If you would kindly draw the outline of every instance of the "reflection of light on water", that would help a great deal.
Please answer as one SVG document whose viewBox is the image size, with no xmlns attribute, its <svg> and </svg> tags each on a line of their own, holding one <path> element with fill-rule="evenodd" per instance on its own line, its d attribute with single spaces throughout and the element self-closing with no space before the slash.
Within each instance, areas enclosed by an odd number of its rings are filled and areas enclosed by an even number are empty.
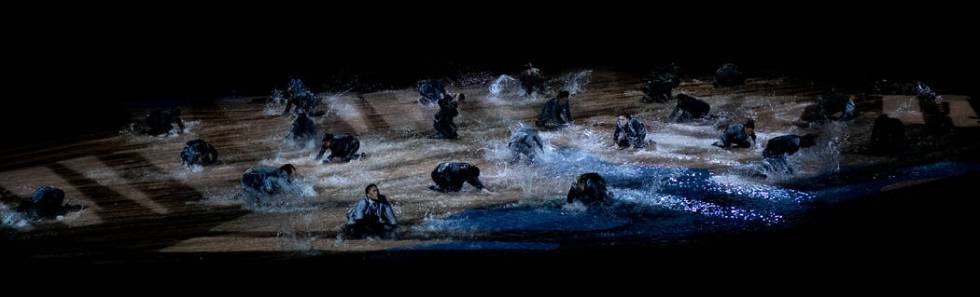
<svg viewBox="0 0 980 297">
<path fill-rule="evenodd" d="M 611 237 L 645 234 L 665 224 L 677 224 L 676 219 L 683 218 L 692 222 L 710 222 L 711 226 L 687 226 L 692 229 L 684 232 L 698 232 L 716 228 L 740 228 L 760 225 L 768 226 L 781 224 L 801 211 L 803 203 L 812 200 L 814 196 L 808 193 L 750 181 L 737 176 L 717 176 L 700 169 L 677 168 L 614 164 L 603 161 L 583 150 L 563 149 L 556 152 L 551 162 L 534 167 L 508 167 L 497 172 L 518 182 L 524 178 L 534 181 L 533 176 L 548 176 L 555 180 L 554 176 L 572 176 L 584 172 L 597 172 L 604 177 L 613 198 L 612 204 L 607 206 L 586 206 L 579 204 L 564 204 L 562 197 L 537 197 L 537 203 L 520 203 L 508 206 L 488 209 L 470 210 L 440 218 L 428 218 L 417 228 L 417 232 L 448 233 L 457 237 L 502 232 L 602 232 Z M 567 187 L 572 179 L 568 178 L 563 182 L 545 187 Z M 656 230 L 656 234 L 667 231 Z"/>
<path fill-rule="evenodd" d="M 953 162 L 946 161 L 885 172 L 875 173 L 873 177 L 858 181 L 850 181 L 847 185 L 839 182 L 832 182 L 825 184 L 818 182 L 810 182 L 804 185 L 813 192 L 821 201 L 830 202 L 837 202 L 873 194 L 879 193 L 889 186 L 909 181 L 958 176 L 980 172 L 980 164 Z"/>
<path fill-rule="evenodd" d="M 455 215 L 442 218 L 428 218 L 421 224 L 414 227 L 413 231 L 423 233 L 429 232 L 448 233 L 459 236 L 467 236 L 477 233 L 510 232 L 587 231 L 598 231 L 611 229 L 623 226 L 629 223 L 628 219 L 618 218 L 602 212 L 569 211 L 554 205 L 525 205 L 518 204 L 496 208 L 467 210 Z"/>
<path fill-rule="evenodd" d="M 733 206 L 725 206 L 676 195 L 663 195 L 645 191 L 631 190 L 614 190 L 615 198 L 619 200 L 653 207 L 711 217 L 746 222 L 757 222 L 769 225 L 776 224 L 783 222 L 784 216 L 777 213 L 776 211 L 764 209 L 756 209 Z"/>
<path fill-rule="evenodd" d="M 755 180 L 734 175 L 715 176 L 704 171 L 697 173 L 688 169 L 659 169 L 633 165 L 614 164 L 601 159 L 612 150 L 610 136 L 585 126 L 571 126 L 561 130 L 541 132 L 541 137 L 547 142 L 555 142 L 574 149 L 556 149 L 553 145 L 550 154 L 534 167 L 508 167 L 498 172 L 506 177 L 498 177 L 503 183 L 520 185 L 527 181 L 528 186 L 537 184 L 535 177 L 542 175 L 556 177 L 564 182 L 554 186 L 566 188 L 575 175 L 586 172 L 598 172 L 606 178 L 615 200 L 631 204 L 647 206 L 645 211 L 660 212 L 669 211 L 732 221 L 737 225 L 742 223 L 771 225 L 785 222 L 788 214 L 798 213 L 801 204 L 813 199 L 813 195 L 768 184 L 807 176 L 836 171 L 839 152 L 836 141 L 827 141 L 810 153 L 795 157 L 794 162 L 819 163 L 819 167 L 800 168 L 803 175 L 783 179 Z M 669 124 L 647 135 L 656 145 L 656 149 L 638 150 L 630 153 L 637 156 L 650 156 L 681 161 L 696 161 L 728 167 L 735 172 L 749 172 L 753 162 L 761 161 L 762 144 L 747 150 L 724 151 L 711 145 L 722 132 L 710 125 Z M 501 142 L 487 144 L 484 159 L 500 162 L 510 157 L 507 147 Z M 831 140 L 841 137 L 842 126 L 833 126 L 823 133 Z M 759 133 L 759 143 L 784 133 Z M 528 197 L 529 190 L 522 186 L 525 199 L 556 198 L 552 196 Z M 801 156 L 818 159 L 805 160 Z M 631 214 L 643 216 L 645 212 Z M 745 160 L 746 153 L 752 156 Z"/>
</svg>

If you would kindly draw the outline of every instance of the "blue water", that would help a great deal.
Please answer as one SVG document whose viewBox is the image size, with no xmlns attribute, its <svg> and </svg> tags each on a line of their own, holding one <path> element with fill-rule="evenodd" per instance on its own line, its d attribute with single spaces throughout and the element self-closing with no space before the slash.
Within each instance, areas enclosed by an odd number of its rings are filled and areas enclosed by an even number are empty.
<svg viewBox="0 0 980 297">
<path fill-rule="evenodd" d="M 899 169 L 864 177 L 860 179 L 856 178 L 849 179 L 848 184 L 835 184 L 823 185 L 819 183 L 808 187 L 823 202 L 832 203 L 879 193 L 887 186 L 903 182 L 959 176 L 980 171 L 980 164 L 948 161 Z"/>
<path fill-rule="evenodd" d="M 855 176 L 847 181 L 840 181 L 831 177 L 813 178 L 783 185 L 772 185 L 746 178 L 727 179 L 723 176 L 715 176 L 706 170 L 700 169 L 608 163 L 575 150 L 561 150 L 553 160 L 542 165 L 556 175 L 575 175 L 587 172 L 597 172 L 604 177 L 614 200 L 609 205 L 587 207 L 566 205 L 562 196 L 540 203 L 527 202 L 491 208 L 471 209 L 442 218 L 428 219 L 415 228 L 416 232 L 459 240 L 454 243 L 429 246 L 438 249 L 540 249 L 542 246 L 526 245 L 529 239 L 542 244 L 553 244 L 573 238 L 585 240 L 670 240 L 708 233 L 783 227 L 791 224 L 815 202 L 833 203 L 880 193 L 884 187 L 901 182 L 956 176 L 980 171 L 980 164 L 951 162 L 943 162 L 894 170 L 869 176 Z"/>
</svg>

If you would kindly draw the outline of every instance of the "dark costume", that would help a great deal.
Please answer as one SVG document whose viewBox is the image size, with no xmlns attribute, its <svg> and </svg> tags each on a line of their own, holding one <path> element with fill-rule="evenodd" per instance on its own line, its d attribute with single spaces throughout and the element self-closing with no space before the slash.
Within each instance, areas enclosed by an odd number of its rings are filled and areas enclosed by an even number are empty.
<svg viewBox="0 0 980 297">
<path fill-rule="evenodd" d="M 145 129 L 143 132 L 148 135 L 154 136 L 169 133 L 173 128 L 173 124 L 177 124 L 178 128 L 177 132 L 178 134 L 182 133 L 185 128 L 183 121 L 180 117 L 181 111 L 180 109 L 175 108 L 171 109 L 157 110 L 147 115 L 144 120 L 145 125 Z"/>
<path fill-rule="evenodd" d="M 889 117 L 883 113 L 875 121 L 872 129 L 870 147 L 871 151 L 880 154 L 890 154 L 902 151 L 908 147 L 908 141 L 905 130 L 905 127 L 899 119 Z"/>
<path fill-rule="evenodd" d="M 446 91 L 442 82 L 438 80 L 422 80 L 417 83 L 417 89 L 421 97 L 419 99 L 419 103 L 428 105 L 439 102 L 441 100 L 451 99 L 452 96 Z"/>
<path fill-rule="evenodd" d="M 296 142 L 304 142 L 315 137 L 318 132 L 318 127 L 315 121 L 307 114 L 300 113 L 296 115 L 296 117 L 293 122 L 289 135 L 290 139 Z"/>
<path fill-rule="evenodd" d="M 328 134 L 324 136 L 324 144 L 327 139 L 331 139 L 330 146 L 322 145 L 320 150 L 315 159 L 320 160 L 328 149 L 332 152 L 330 154 L 324 161 L 324 163 L 331 162 L 347 162 L 356 157 L 360 146 L 359 141 L 357 138 L 349 134 L 337 135 Z"/>
<path fill-rule="evenodd" d="M 545 88 L 544 85 L 544 80 L 542 77 L 541 71 L 537 68 L 534 67 L 529 64 L 526 69 L 519 74 L 518 78 L 524 91 L 526 95 L 530 96 L 533 92 L 538 92 L 539 94 L 544 93 Z"/>
<path fill-rule="evenodd" d="M 283 113 L 284 115 L 289 113 L 295 105 L 295 111 L 296 115 L 303 114 L 313 115 L 317 107 L 320 103 L 320 97 L 316 95 L 313 91 L 306 87 L 302 81 L 294 78 L 290 82 L 289 86 L 287 89 L 287 105 Z"/>
<path fill-rule="evenodd" d="M 513 133 L 508 144 L 513 156 L 512 162 L 518 161 L 521 157 L 523 155 L 527 157 L 529 162 L 534 162 L 538 153 L 543 151 L 543 143 L 538 134 L 538 130 L 531 128 L 521 128 Z"/>
<path fill-rule="evenodd" d="M 671 67 L 673 68 L 656 71 L 652 73 L 649 79 L 645 80 L 642 89 L 643 94 L 642 101 L 648 103 L 653 102 L 664 103 L 672 99 L 673 99 L 672 93 L 673 89 L 679 86 L 681 82 L 679 75 L 676 72 L 676 67 Z"/>
<path fill-rule="evenodd" d="M 35 218 L 50 218 L 65 214 L 69 209 L 64 205 L 65 195 L 64 190 L 50 186 L 41 186 L 34 191 L 30 200 L 25 202 L 18 206 L 18 211 L 25 213 L 29 216 Z"/>
<path fill-rule="evenodd" d="M 675 97 L 677 98 L 677 104 L 675 108 L 668 117 L 668 122 L 673 122 L 678 123 L 687 122 L 702 118 L 708 115 L 710 108 L 709 104 L 696 98 L 683 94 L 679 94 Z"/>
<path fill-rule="evenodd" d="M 614 135 L 614 139 L 618 146 L 622 148 L 627 148 L 631 146 L 635 148 L 641 148 L 645 147 L 645 142 L 646 130 L 644 124 L 636 118 L 630 118 L 626 124 L 620 124 L 618 120 Z"/>
<path fill-rule="evenodd" d="M 806 107 L 800 119 L 805 122 L 815 122 L 820 123 L 829 120 L 838 120 L 843 121 L 853 119 L 856 115 L 856 106 L 853 100 L 850 96 L 840 94 L 824 95 L 817 104 Z M 840 115 L 835 117 L 839 113 Z"/>
<path fill-rule="evenodd" d="M 949 116 L 950 110 L 949 102 L 943 102 L 942 98 L 925 83 L 918 81 L 914 83 L 914 93 L 917 99 L 927 127 L 933 131 L 941 134 L 950 131 L 953 126 L 952 120 Z"/>
<path fill-rule="evenodd" d="M 198 139 L 187 142 L 180 155 L 184 165 L 211 165 L 218 162 L 218 154 L 215 148 L 210 144 L 201 139 Z"/>
<path fill-rule="evenodd" d="M 553 98 L 546 102 L 546 103 L 542 108 L 538 116 L 538 120 L 536 122 L 536 127 L 547 129 L 551 129 L 566 126 L 572 122 L 572 118 L 570 112 L 570 104 L 567 98 L 563 104 L 561 98 Z"/>
<path fill-rule="evenodd" d="M 393 231 L 397 228 L 398 223 L 393 210 L 389 202 L 385 196 L 378 194 L 378 200 L 373 200 L 367 196 L 364 197 L 352 206 L 346 213 L 347 221 L 343 228 L 342 233 L 351 238 L 360 238 L 376 236 L 385 237 L 391 237 Z"/>
<path fill-rule="evenodd" d="M 455 139 L 458 137 L 456 124 L 454 123 L 454 119 L 458 114 L 458 103 L 454 100 L 448 99 L 438 101 L 440 109 L 434 116 L 433 126 L 436 131 L 434 138 L 443 139 Z"/>
<path fill-rule="evenodd" d="M 767 169 L 771 171 L 781 172 L 793 174 L 793 169 L 789 166 L 786 157 L 794 154 L 801 148 L 809 147 L 814 145 L 814 141 L 813 136 L 809 135 L 803 137 L 796 135 L 783 135 L 769 140 L 763 153 L 764 160 L 767 164 Z"/>
<path fill-rule="evenodd" d="M 432 171 L 431 176 L 436 185 L 429 188 L 441 192 L 456 192 L 460 191 L 464 183 L 468 183 L 480 190 L 485 188 L 479 178 L 480 173 L 479 168 L 471 164 L 462 162 L 445 162 L 440 164 Z"/>
<path fill-rule="evenodd" d="M 750 147 L 755 143 L 756 137 L 755 133 L 748 133 L 746 130 L 746 125 L 734 123 L 728 126 L 720 138 L 720 141 L 713 144 L 725 149 L 732 148 L 746 148 Z"/>
<path fill-rule="evenodd" d="M 742 72 L 739 70 L 737 65 L 730 63 L 722 65 L 715 73 L 715 78 L 713 83 L 716 87 L 720 86 L 727 87 L 735 86 L 744 84 L 745 78 Z"/>
<path fill-rule="evenodd" d="M 246 192 L 257 194 L 271 195 L 280 193 L 284 187 L 291 183 L 291 179 L 288 171 L 282 168 L 277 168 L 266 166 L 257 166 L 249 169 L 244 173 L 241 179 L 241 183 Z"/>
<path fill-rule="evenodd" d="M 574 184 L 570 188 L 567 195 L 567 202 L 572 203 L 577 201 L 586 204 L 594 204 L 604 202 L 608 200 L 610 196 L 606 188 L 605 180 L 597 173 L 587 173 L 579 176 Z"/>
</svg>

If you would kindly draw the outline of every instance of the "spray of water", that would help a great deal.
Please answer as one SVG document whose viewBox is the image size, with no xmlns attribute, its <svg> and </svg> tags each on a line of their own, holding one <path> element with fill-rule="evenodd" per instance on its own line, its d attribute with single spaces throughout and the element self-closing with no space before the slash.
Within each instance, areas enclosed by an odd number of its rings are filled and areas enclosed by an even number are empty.
<svg viewBox="0 0 980 297">
<path fill-rule="evenodd" d="M 452 85 L 457 88 L 461 88 L 480 87 L 485 86 L 492 83 L 495 79 L 491 73 L 487 72 L 477 72 L 475 73 L 469 73 L 462 75 L 454 81 Z"/>
<path fill-rule="evenodd" d="M 520 87 L 519 81 L 511 76 L 505 75 L 501 75 L 493 80 L 490 84 L 488 89 L 490 94 L 489 99 L 496 99 L 511 98 L 516 96 L 523 92 Z"/>
<path fill-rule="evenodd" d="M 270 116 L 274 116 L 281 115 L 285 110 L 286 105 L 284 100 L 278 101 L 273 100 L 266 103 L 265 107 L 263 109 L 263 115 Z"/>
<path fill-rule="evenodd" d="M 840 168 L 840 153 L 842 144 L 846 142 L 848 138 L 846 122 L 833 121 L 823 125 L 815 146 L 801 149 L 798 153 L 791 156 L 787 159 L 796 172 L 792 178 L 802 178 L 835 173 L 839 172 Z"/>
<path fill-rule="evenodd" d="M 347 120 L 357 119 L 361 119 L 362 115 L 358 109 L 348 102 L 345 97 L 341 97 L 341 95 L 337 95 L 333 95 L 327 96 L 323 103 L 326 104 L 326 111 L 328 115 L 334 115 Z"/>
<path fill-rule="evenodd" d="M 313 203 L 317 195 L 313 187 L 315 181 L 310 178 L 301 178 L 295 180 L 291 183 L 285 183 L 281 184 L 281 192 L 273 195 L 269 195 L 251 192 L 242 190 L 238 196 L 242 202 L 242 206 L 253 211 L 267 213 L 289 213 L 301 211 L 310 211 L 317 208 Z"/>
<path fill-rule="evenodd" d="M 319 225 L 312 211 L 304 211 L 291 216 L 287 221 L 279 225 L 276 235 L 280 248 L 284 250 L 300 251 L 307 255 L 318 255 L 320 251 L 316 248 L 315 244 L 319 237 L 307 230 L 315 230 Z"/>
<path fill-rule="evenodd" d="M 585 70 L 581 71 L 565 74 L 559 79 L 563 83 L 562 90 L 566 91 L 573 95 L 575 95 L 584 92 L 591 80 L 593 70 Z"/>
<path fill-rule="evenodd" d="M 0 227 L 4 227 L 11 228 L 17 231 L 28 231 L 32 229 L 33 222 L 28 217 L 21 213 L 17 212 L 9 207 L 5 204 L 0 203 Z"/>
</svg>

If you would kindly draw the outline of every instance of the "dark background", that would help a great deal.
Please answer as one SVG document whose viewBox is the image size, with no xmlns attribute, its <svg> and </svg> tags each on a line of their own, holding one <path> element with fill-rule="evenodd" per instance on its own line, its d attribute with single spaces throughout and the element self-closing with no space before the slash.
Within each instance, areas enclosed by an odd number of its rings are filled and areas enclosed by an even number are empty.
<svg viewBox="0 0 980 297">
<path fill-rule="evenodd" d="M 547 7 L 524 12 L 519 6 L 470 14 L 488 7 L 462 8 L 452 5 L 445 12 L 392 9 L 386 12 L 340 8 L 287 7 L 247 14 L 234 10 L 215 10 L 142 8 L 135 11 L 91 14 L 99 9 L 53 11 L 45 10 L 16 18 L 4 18 L 3 93 L 0 121 L 4 130 L 1 149 L 52 144 L 93 133 L 117 131 L 131 116 L 130 108 L 176 105 L 203 105 L 226 96 L 267 95 L 272 88 L 282 88 L 291 74 L 301 77 L 314 86 L 357 79 L 365 88 L 408 87 L 421 78 L 451 76 L 474 71 L 513 72 L 529 61 L 551 74 L 579 67 L 605 68 L 641 74 L 656 65 L 677 61 L 685 76 L 708 76 L 722 63 L 735 62 L 751 76 L 792 76 L 824 84 L 859 88 L 876 79 L 924 80 L 942 93 L 976 94 L 976 25 L 968 9 L 931 10 L 916 6 L 873 7 L 861 10 L 840 6 L 792 8 L 782 11 L 743 9 L 710 13 L 695 9 L 618 7 L 602 8 L 586 7 L 573 13 Z M 544 268 L 581 265 L 568 258 L 587 258 L 585 265 L 616 267 L 640 262 L 654 272 L 664 263 L 700 269 L 715 260 L 737 262 L 733 269 L 768 270 L 772 262 L 805 270 L 815 267 L 841 265 L 839 272 L 860 273 L 843 266 L 862 265 L 877 270 L 908 271 L 912 265 L 927 264 L 930 268 L 917 272 L 944 276 L 952 271 L 938 267 L 976 263 L 976 244 L 971 244 L 975 203 L 972 193 L 977 176 L 971 175 L 954 181 L 925 185 L 898 195 L 885 195 L 817 211 L 811 223 L 796 229 L 747 237 L 734 237 L 668 253 L 652 253 L 646 248 L 615 250 L 597 256 L 586 250 L 539 260 Z M 420 265 L 457 260 L 434 255 L 403 260 Z M 483 262 L 533 260 L 542 255 L 490 257 Z M 713 274 L 710 270 L 689 274 L 693 278 Z"/>
<path fill-rule="evenodd" d="M 913 10 L 918 14 L 857 13 L 843 14 L 832 11 L 803 18 L 797 11 L 754 14 L 726 13 L 700 15 L 685 11 L 669 19 L 662 14 L 637 13 L 631 8 L 603 8 L 574 14 L 545 9 L 514 17 L 491 11 L 471 17 L 415 9 L 397 14 L 334 13 L 291 17 L 279 12 L 243 15 L 230 12 L 166 14 L 117 14 L 107 18 L 74 14 L 54 14 L 38 19 L 8 23 L 9 49 L 5 54 L 5 97 L 1 120 L 6 132 L 3 148 L 67 140 L 90 133 L 118 130 L 131 117 L 130 108 L 204 104 L 221 97 L 266 95 L 274 88 L 283 88 L 290 75 L 301 77 L 315 88 L 357 81 L 360 88 L 367 90 L 411 86 L 418 79 L 448 77 L 470 72 L 513 73 L 529 61 L 550 74 L 581 67 L 610 69 L 644 74 L 656 65 L 678 61 L 685 76 L 708 76 L 722 63 L 735 62 L 751 76 L 792 76 L 845 87 L 862 87 L 879 78 L 925 80 L 942 93 L 972 93 L 976 61 L 968 18 L 954 14 Z"/>
</svg>

